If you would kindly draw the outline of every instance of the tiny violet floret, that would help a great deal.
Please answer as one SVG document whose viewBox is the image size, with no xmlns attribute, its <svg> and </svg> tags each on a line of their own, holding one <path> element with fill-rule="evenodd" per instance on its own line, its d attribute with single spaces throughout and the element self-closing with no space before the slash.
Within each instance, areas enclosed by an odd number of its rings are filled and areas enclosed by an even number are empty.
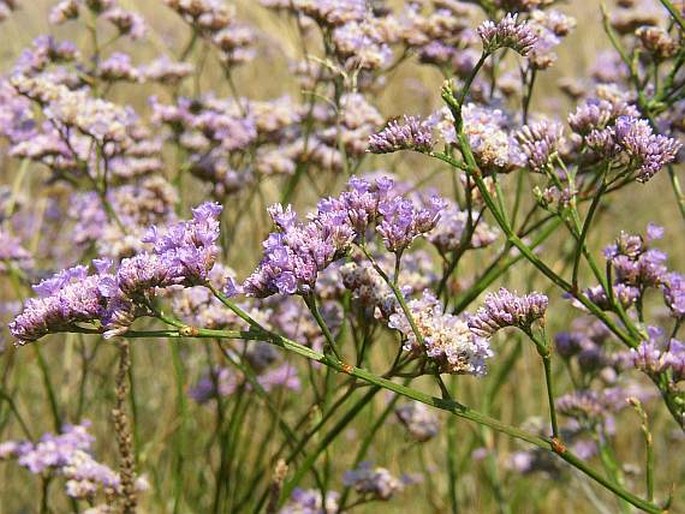
<svg viewBox="0 0 685 514">
<path fill-rule="evenodd" d="M 157 288 L 176 286 L 188 287 L 205 283 L 218 255 L 218 246 L 220 205 L 207 202 L 194 209 L 192 220 L 175 223 L 164 230 L 151 227 L 143 241 L 153 246 L 152 252 L 144 252 L 123 259 L 116 270 L 112 271 L 112 262 L 95 259 L 92 264 L 96 272 L 90 275 L 87 267 L 81 265 L 62 271 L 33 287 L 39 296 L 26 301 L 23 311 L 8 325 L 11 332 L 21 343 L 34 341 L 50 333 L 82 329 L 79 324 L 88 323 L 104 329 L 106 337 L 123 334 L 137 317 L 148 313 L 148 305 Z"/>
<path fill-rule="evenodd" d="M 527 56 L 533 49 L 538 41 L 538 36 L 530 25 L 525 22 L 518 22 L 518 13 L 508 13 L 498 24 L 488 19 L 478 27 L 477 31 L 483 42 L 484 49 L 487 53 L 491 53 L 503 48 L 510 48 L 523 56 Z"/>
<path fill-rule="evenodd" d="M 648 121 L 630 116 L 621 116 L 617 119 L 615 129 L 616 141 L 628 155 L 630 159 L 631 168 L 635 169 L 637 173 L 636 178 L 638 182 L 646 182 L 665 166 L 674 161 L 682 145 L 679 141 L 661 134 L 655 135 Z"/>
<path fill-rule="evenodd" d="M 409 301 L 407 305 L 418 330 L 419 339 L 414 332 L 408 319 L 401 310 L 390 316 L 388 326 L 401 332 L 405 338 L 404 349 L 418 356 L 424 355 L 436 364 L 440 373 L 463 374 L 482 376 L 486 374 L 485 360 L 493 355 L 487 340 L 470 330 L 466 322 L 458 317 L 444 312 L 440 303 L 432 292 L 425 290 L 422 298 Z"/>
<path fill-rule="evenodd" d="M 404 115 L 402 121 L 396 120 L 390 121 L 384 129 L 377 133 L 373 134 L 369 137 L 369 141 L 368 152 L 377 154 L 389 153 L 401 150 L 414 150 L 418 152 L 427 153 L 431 151 L 434 145 L 431 127 L 427 122 L 417 117 Z"/>
<path fill-rule="evenodd" d="M 393 476 L 386 468 L 378 467 L 374 467 L 368 462 L 363 462 L 355 469 L 346 471 L 343 477 L 343 482 L 345 486 L 354 488 L 358 494 L 380 500 L 387 501 L 396 493 L 402 491 L 404 485 L 402 481 Z"/>
<path fill-rule="evenodd" d="M 502 287 L 498 292 L 486 295 L 483 305 L 478 310 L 475 315 L 470 316 L 468 320 L 468 326 L 476 334 L 482 337 L 490 337 L 499 330 L 506 327 L 516 327 L 528 331 L 534 321 L 544 318 L 548 303 L 548 297 L 542 293 L 534 292 L 530 294 L 519 296 Z"/>
</svg>

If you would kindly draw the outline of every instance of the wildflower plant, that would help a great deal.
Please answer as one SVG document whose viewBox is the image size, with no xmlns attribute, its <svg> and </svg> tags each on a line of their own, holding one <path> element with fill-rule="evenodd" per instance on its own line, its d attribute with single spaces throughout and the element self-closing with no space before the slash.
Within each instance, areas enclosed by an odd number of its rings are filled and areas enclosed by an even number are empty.
<svg viewBox="0 0 685 514">
<path fill-rule="evenodd" d="M 540 83 L 573 31 L 587 30 L 552 2 L 529 0 L 410 2 L 275 0 L 243 3 L 212 0 L 166 0 L 134 10 L 118 0 L 61 0 L 44 13 L 50 24 L 88 35 L 71 41 L 43 34 L 15 53 L 0 81 L 0 269 L 3 334 L 0 344 L 0 460 L 35 475 L 40 495 L 19 496 L 9 509 L 31 510 L 38 496 L 41 512 L 349 512 L 362 505 L 430 511 L 485 508 L 469 497 L 470 481 L 491 489 L 500 512 L 537 509 L 530 497 L 510 499 L 505 490 L 538 473 L 579 486 L 583 496 L 559 492 L 574 507 L 664 512 L 683 503 L 670 492 L 683 465 L 660 447 L 659 435 L 685 431 L 685 348 L 681 331 L 685 314 L 685 281 L 674 242 L 685 221 L 681 183 L 685 13 L 669 0 L 623 3 L 600 14 L 613 52 L 606 63 L 582 78 L 567 77 L 560 86 L 566 104 Z M 632 221 L 610 216 L 623 197 L 636 207 L 652 188 L 672 189 L 675 199 L 669 227 L 650 223 L 638 234 Z M 436 70 L 443 79 L 440 91 L 407 81 L 401 87 L 423 90 L 423 106 L 381 102 L 401 68 Z M 0 0 L 0 23 L 14 23 L 16 12 L 38 6 Z M 643 490 L 628 475 L 625 464 L 639 458 Z M 278 63 L 287 82 L 263 74 Z M 637 436 L 644 453 L 620 444 Z M 45 422 L 39 396 L 46 397 L 51 428 Z M 504 436 L 527 446 L 510 453 Z M 527 362 L 532 348 L 543 365 Z M 290 33 L 293 45 L 274 44 Z"/>
</svg>

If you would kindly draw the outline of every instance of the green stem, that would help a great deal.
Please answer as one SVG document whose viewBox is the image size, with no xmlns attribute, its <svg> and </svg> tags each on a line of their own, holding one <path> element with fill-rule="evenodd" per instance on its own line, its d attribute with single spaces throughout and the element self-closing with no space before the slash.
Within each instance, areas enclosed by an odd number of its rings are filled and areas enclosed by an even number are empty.
<svg viewBox="0 0 685 514">
<path fill-rule="evenodd" d="M 357 401 L 329 432 L 323 437 L 316 448 L 297 469 L 293 478 L 284 485 L 282 493 L 282 498 L 289 498 L 293 490 L 299 483 L 304 476 L 315 463 L 320 454 L 329 447 L 332 442 L 342 431 L 358 414 L 361 410 L 375 395 L 381 388 L 381 386 L 376 385 L 367 391 L 365 395 Z"/>
<path fill-rule="evenodd" d="M 581 233 L 576 245 L 572 277 L 572 287 L 577 290 L 578 286 L 578 276 L 581 258 L 585 247 L 585 243 L 593 217 L 599 204 L 603 194 L 606 190 L 607 184 L 606 180 L 602 180 L 601 186 L 597 190 L 594 196 L 587 215 L 582 227 Z M 610 283 L 607 287 L 611 287 Z"/>
<path fill-rule="evenodd" d="M 659 514 L 664 511 L 657 506 L 629 492 L 619 485 L 598 473 L 557 441 L 536 435 L 483 414 L 455 401 L 438 398 L 374 374 L 368 371 L 337 360 L 275 333 L 258 331 L 228 331 L 190 327 L 176 331 L 176 337 L 209 338 L 220 338 L 264 341 L 326 366 L 372 385 L 450 413 L 454 415 L 491 428 L 494 430 L 529 443 L 543 449 L 550 450 L 607 489 L 633 505 L 649 513 Z"/>
<path fill-rule="evenodd" d="M 303 296 L 304 301 L 310 311 L 314 317 L 322 332 L 327 342 L 328 347 L 338 360 L 343 361 L 337 349 L 335 339 L 328 326 L 322 316 L 318 307 L 316 299 L 313 294 Z"/>
<path fill-rule="evenodd" d="M 661 4 L 667 9 L 673 18 L 676 23 L 680 26 L 681 30 L 685 30 L 685 21 L 683 17 L 675 6 L 674 6 L 670 0 L 660 0 Z"/>
</svg>

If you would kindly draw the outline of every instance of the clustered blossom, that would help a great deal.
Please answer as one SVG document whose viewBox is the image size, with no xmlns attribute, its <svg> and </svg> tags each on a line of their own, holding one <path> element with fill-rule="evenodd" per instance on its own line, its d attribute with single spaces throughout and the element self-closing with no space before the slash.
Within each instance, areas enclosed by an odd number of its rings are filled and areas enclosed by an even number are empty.
<svg viewBox="0 0 685 514">
<path fill-rule="evenodd" d="M 8 271 L 14 266 L 20 270 L 32 269 L 34 263 L 30 252 L 23 247 L 19 238 L 13 236 L 0 229 L 0 272 Z"/>
<path fill-rule="evenodd" d="M 533 172 L 544 173 L 545 169 L 549 166 L 550 160 L 555 154 L 559 154 L 564 144 L 563 129 L 562 125 L 558 122 L 543 120 L 522 127 L 516 134 L 522 150 L 526 157 L 527 164 Z"/>
<path fill-rule="evenodd" d="M 531 63 L 535 68 L 544 70 L 551 66 L 556 60 L 556 56 L 554 52 L 555 47 L 561 43 L 563 37 L 567 36 L 575 26 L 575 19 L 555 10 L 543 10 L 537 9 L 531 12 L 528 24 L 537 37 L 537 41 L 527 57 Z"/>
<path fill-rule="evenodd" d="M 401 492 L 404 485 L 402 481 L 392 476 L 386 468 L 378 467 L 374 467 L 368 462 L 362 462 L 356 469 L 352 470 L 346 471 L 343 477 L 343 484 L 348 487 L 352 487 L 357 493 L 363 496 L 386 501 L 392 498 L 397 492 Z"/>
<path fill-rule="evenodd" d="M 334 514 L 338 512 L 339 505 L 338 502 L 340 495 L 334 491 L 326 491 L 325 501 L 322 497 L 321 491 L 312 489 L 306 490 L 298 487 L 294 489 L 290 498 L 286 504 L 279 510 L 279 514 Z"/>
<path fill-rule="evenodd" d="M 614 299 L 620 303 L 625 309 L 636 303 L 648 288 L 661 288 L 664 296 L 664 301 L 676 318 L 682 315 L 683 309 L 683 285 L 681 275 L 676 272 L 669 272 L 666 264 L 667 256 L 663 251 L 649 246 L 650 242 L 663 236 L 663 228 L 650 224 L 647 229 L 647 240 L 643 239 L 641 236 L 622 232 L 614 243 L 605 248 L 604 254 L 612 269 L 614 280 L 612 286 Z M 611 309 L 611 304 L 605 290 L 602 286 L 595 286 L 584 290 L 585 295 L 594 303 L 603 309 Z"/>
<path fill-rule="evenodd" d="M 574 112 L 568 115 L 568 123 L 572 130 L 578 134 L 586 137 L 594 131 L 602 131 L 614 123 L 621 116 L 639 117 L 639 112 L 635 106 L 628 102 L 625 98 L 610 91 L 605 88 L 597 90 L 597 97 L 591 97 L 587 98 L 580 103 Z"/>
<path fill-rule="evenodd" d="M 414 439 L 420 442 L 424 442 L 434 437 L 438 434 L 440 426 L 438 418 L 434 412 L 424 404 L 419 402 L 412 402 L 398 406 L 395 410 L 395 415 L 400 422 L 406 429 L 409 435 Z"/>
<path fill-rule="evenodd" d="M 521 296 L 517 295 L 501 287 L 497 293 L 487 293 L 482 307 L 473 315 L 469 316 L 468 325 L 472 331 L 482 337 L 490 337 L 499 330 L 506 327 L 516 327 L 526 331 L 530 330 L 532 324 L 537 320 L 543 319 L 548 305 L 548 299 L 546 295 L 536 292 Z"/>
<path fill-rule="evenodd" d="M 631 350 L 631 361 L 634 367 L 650 375 L 655 376 L 664 373 L 668 373 L 669 379 L 673 384 L 685 380 L 685 343 L 673 338 L 664 343 L 658 339 L 663 339 L 661 331 L 656 330 L 652 330 L 650 334 L 650 339 L 641 343 L 637 348 Z"/>
<path fill-rule="evenodd" d="M 463 249 L 463 247 L 476 249 L 486 247 L 495 241 L 499 235 L 498 231 L 484 222 L 475 213 L 471 213 L 470 233 L 468 233 L 469 225 L 469 211 L 460 209 L 454 202 L 449 202 L 440 214 L 440 218 L 435 228 L 428 234 L 427 239 L 443 254 Z M 468 234 L 468 240 L 462 239 Z"/>
<path fill-rule="evenodd" d="M 666 136 L 653 134 L 652 128 L 647 120 L 626 116 L 620 116 L 617 121 L 615 128 L 616 142 L 627 154 L 630 160 L 629 168 L 637 172 L 636 181 L 641 182 L 646 182 L 665 166 L 674 161 L 682 144 L 676 140 Z"/>
<path fill-rule="evenodd" d="M 143 241 L 153 246 L 152 252 L 144 252 L 122 260 L 115 273 L 110 273 L 111 262 L 106 260 L 92 261 L 97 273 L 89 276 L 87 266 L 77 266 L 61 272 L 33 287 L 40 296 L 27 300 L 23 310 L 9 325 L 11 333 L 22 343 L 36 340 L 49 333 L 74 329 L 79 330 L 79 323 L 93 323 L 106 329 L 106 336 L 122 334 L 138 316 L 148 312 L 149 302 L 156 289 L 179 285 L 185 287 L 204 283 L 215 262 L 218 252 L 216 244 L 219 234 L 218 216 L 222 210 L 218 204 L 205 203 L 193 210 L 193 220 L 172 225 L 165 231 L 158 230 L 153 226 Z"/>
<path fill-rule="evenodd" d="M 574 320 L 569 331 L 556 333 L 554 339 L 557 355 L 566 360 L 575 360 L 578 364 L 579 370 L 584 374 L 593 373 L 615 367 L 620 365 L 622 360 L 620 356 L 617 358 L 607 352 L 607 342 L 610 338 L 611 333 L 602 322 L 593 318 L 580 317 Z M 607 375 L 613 375 L 612 371 L 607 371 Z"/>
<path fill-rule="evenodd" d="M 127 36 L 133 40 L 138 40 L 144 37 L 147 30 L 145 22 L 141 16 L 137 14 L 119 7 L 115 1 L 62 0 L 56 5 L 52 9 L 49 16 L 49 22 L 55 25 L 60 25 L 68 21 L 76 19 L 80 16 L 81 9 L 86 8 L 92 12 L 95 16 L 100 16 L 116 28 L 121 36 Z"/>
<path fill-rule="evenodd" d="M 252 383 L 240 372 L 230 367 L 222 367 L 211 370 L 202 376 L 194 386 L 188 392 L 189 396 L 198 403 L 203 404 L 212 399 L 231 396 L 240 389 L 252 390 Z M 284 363 L 278 366 L 260 370 L 254 369 L 258 373 L 256 380 L 260 387 L 266 392 L 270 392 L 279 387 L 295 392 L 301 391 L 301 383 L 296 369 L 290 364 Z"/>
<path fill-rule="evenodd" d="M 72 498 L 92 501 L 100 490 L 109 496 L 122 494 L 120 476 L 106 465 L 97 462 L 90 453 L 94 437 L 87 432 L 89 424 L 86 422 L 80 425 L 67 425 L 59 435 L 47 433 L 35 444 L 29 441 L 6 441 L 0 445 L 0 460 L 16 459 L 18 464 L 26 468 L 35 475 L 61 477 L 66 480 L 65 486 L 66 494 Z M 144 487 L 141 481 L 138 486 Z"/>
<path fill-rule="evenodd" d="M 442 202 L 438 197 L 431 198 L 428 207 L 420 207 L 410 200 L 392 191 L 393 181 L 384 176 L 372 182 L 357 178 L 351 179 L 346 190 L 339 197 L 325 199 L 319 202 L 316 212 L 310 215 L 306 223 L 298 222 L 297 217 L 291 207 L 273 206 L 268 210 L 278 231 L 271 233 L 263 244 L 265 254 L 257 269 L 245 280 L 244 289 L 249 296 L 266 297 L 276 293 L 284 295 L 298 294 L 307 295 L 313 291 L 318 274 L 349 250 L 353 241 L 364 233 L 371 223 L 377 220 L 376 229 L 383 240 L 387 249 L 399 255 L 419 236 L 430 231 L 437 223 Z"/>
<path fill-rule="evenodd" d="M 12 335 L 22 343 L 36 340 L 49 333 L 63 331 L 82 323 L 94 323 L 104 316 L 106 303 L 100 291 L 100 284 L 105 277 L 109 277 L 101 267 L 97 275 L 89 275 L 87 266 L 77 266 L 60 272 L 33 287 L 39 296 L 27 300 L 21 313 L 8 325 Z M 101 263 L 94 263 L 99 267 Z"/>
<path fill-rule="evenodd" d="M 235 7 L 215 0 L 164 0 L 165 4 L 175 11 L 202 36 L 218 49 L 221 62 L 229 67 L 251 61 L 255 55 L 254 45 L 256 40 L 256 35 L 253 29 L 236 21 Z"/>
<path fill-rule="evenodd" d="M 657 27 L 643 26 L 636 31 L 636 35 L 640 40 L 642 46 L 658 60 L 664 60 L 672 57 L 678 52 L 678 42 L 667 33 L 664 29 Z"/>
<path fill-rule="evenodd" d="M 413 150 L 425 153 L 430 152 L 434 144 L 432 134 L 432 130 L 427 122 L 417 117 L 404 115 L 401 123 L 399 120 L 390 121 L 387 127 L 380 132 L 370 136 L 368 150 L 372 153 L 389 153 L 401 150 Z"/>
<path fill-rule="evenodd" d="M 503 19 L 496 23 L 488 19 L 478 27 L 477 31 L 483 42 L 485 52 L 490 53 L 494 52 L 502 48 L 510 48 L 523 56 L 527 56 L 531 52 L 538 41 L 538 37 L 528 23 L 518 21 L 518 14 L 508 13 Z"/>
<path fill-rule="evenodd" d="M 424 291 L 422 298 L 409 301 L 407 305 L 419 334 L 414 333 L 412 326 L 402 310 L 390 316 L 388 326 L 401 332 L 405 339 L 404 350 L 418 356 L 424 356 L 435 363 L 440 373 L 463 374 L 483 376 L 486 372 L 485 360 L 493 355 L 487 340 L 470 330 L 466 322 L 458 317 L 444 312 L 438 299 L 430 291 Z"/>
<path fill-rule="evenodd" d="M 337 282 L 341 282 L 345 289 L 349 290 L 355 300 L 355 305 L 359 305 L 368 315 L 377 319 L 387 321 L 388 317 L 395 312 L 398 306 L 396 298 L 390 287 L 372 265 L 360 252 L 352 252 L 350 261 L 340 265 L 338 271 L 339 277 L 333 278 Z M 407 296 L 417 293 L 435 284 L 437 280 L 428 254 L 420 250 L 403 253 L 400 272 L 398 277 L 397 284 L 402 293 Z M 392 273 L 394 262 L 393 256 L 372 249 L 372 254 L 378 266 L 388 274 Z"/>
<path fill-rule="evenodd" d="M 496 173 L 509 172 L 523 165 L 525 161 L 525 155 L 510 128 L 511 123 L 506 113 L 500 109 L 481 106 L 474 103 L 467 103 L 462 110 L 462 114 L 464 122 L 464 131 L 467 137 L 469 144 L 479 166 L 485 173 Z M 449 119 L 453 119 L 450 113 Z"/>
<path fill-rule="evenodd" d="M 682 319 L 685 315 L 685 277 L 683 274 L 676 272 L 671 272 L 661 276 L 661 286 L 665 302 L 674 317 Z"/>
</svg>

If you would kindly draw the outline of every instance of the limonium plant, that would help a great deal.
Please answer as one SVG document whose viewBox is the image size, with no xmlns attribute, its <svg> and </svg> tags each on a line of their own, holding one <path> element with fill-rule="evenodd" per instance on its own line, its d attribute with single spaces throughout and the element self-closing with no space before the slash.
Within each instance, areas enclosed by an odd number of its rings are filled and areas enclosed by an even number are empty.
<svg viewBox="0 0 685 514">
<path fill-rule="evenodd" d="M 40 14 L 53 28 L 9 53 L 0 78 L 0 267 L 3 343 L 0 352 L 0 468 L 8 488 L 8 511 L 113 513 L 194 512 L 342 513 L 347 512 L 552 512 L 562 498 L 570 511 L 668 512 L 684 507 L 677 493 L 683 466 L 677 449 L 685 432 L 685 278 L 678 246 L 685 222 L 685 197 L 681 186 L 685 100 L 685 6 L 669 0 L 593 3 L 600 28 L 571 17 L 588 3 L 521 0 L 394 2 L 358 0 L 164 1 L 66 0 L 44 4 L 0 0 L 0 23 L 16 30 Z M 580 76 L 564 65 L 565 38 L 602 32 L 608 49 Z M 422 94 L 421 106 L 403 101 L 397 91 L 413 89 Z"/>
</svg>

